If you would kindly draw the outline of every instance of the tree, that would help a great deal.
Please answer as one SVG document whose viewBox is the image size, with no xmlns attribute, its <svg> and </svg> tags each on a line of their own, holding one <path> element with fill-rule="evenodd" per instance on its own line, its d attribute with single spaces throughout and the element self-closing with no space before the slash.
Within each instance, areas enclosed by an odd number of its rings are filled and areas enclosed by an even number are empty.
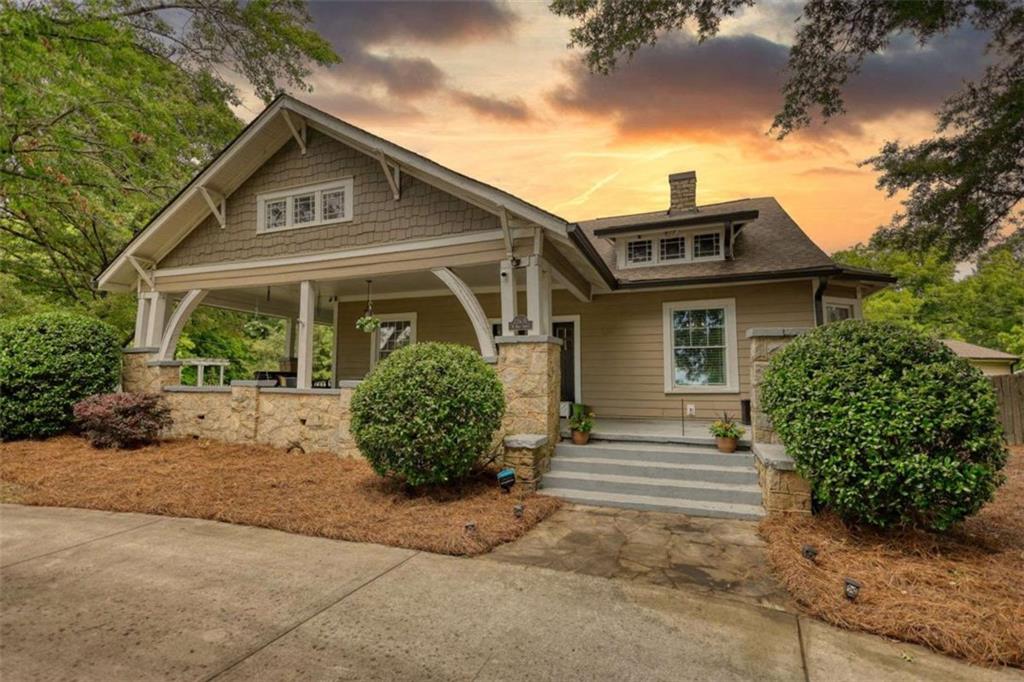
<svg viewBox="0 0 1024 682">
<path fill-rule="evenodd" d="M 875 321 L 899 323 L 940 338 L 955 338 L 1013 353 L 1024 353 L 1024 260 L 1007 244 L 990 249 L 979 258 L 975 272 L 961 279 L 956 280 L 956 267 L 937 250 L 921 252 L 861 245 L 832 255 L 838 261 L 852 266 L 873 268 L 893 273 L 898 279 L 897 285 L 867 298 L 864 308 L 865 318 Z"/>
<path fill-rule="evenodd" d="M 910 197 L 879 238 L 892 245 L 927 249 L 936 246 L 948 254 L 963 257 L 976 253 L 1011 231 L 1024 232 L 1024 58 L 1024 4 L 1019 0 L 806 0 L 789 58 L 789 77 L 783 88 L 783 103 L 771 126 L 780 138 L 810 123 L 816 108 L 825 119 L 844 113 L 842 91 L 850 75 L 859 71 L 867 55 L 884 50 L 895 33 L 909 33 L 921 44 L 966 23 L 990 33 L 989 52 L 994 58 L 981 80 L 947 101 L 939 114 L 935 137 L 910 146 L 888 141 L 878 155 L 868 160 L 881 174 L 878 186 L 890 194 L 909 189 Z M 654 44 L 664 32 L 682 29 L 694 21 L 700 41 L 715 37 L 723 20 L 755 0 L 552 0 L 550 7 L 557 14 L 574 18 L 579 23 L 571 30 L 572 44 L 583 47 L 590 70 L 604 74 L 615 68 L 621 55 L 628 57 L 644 46 Z"/>
<path fill-rule="evenodd" d="M 202 0 L 181 0 L 173 3 L 130 0 L 90 0 L 47 3 L 0 1 L 0 271 L 15 276 L 24 294 L 40 294 L 85 304 L 98 297 L 91 280 L 108 265 L 123 244 L 242 127 L 229 106 L 240 102 L 232 80 L 241 76 L 266 101 L 282 86 L 302 88 L 311 63 L 328 64 L 338 60 L 326 42 L 308 27 L 308 12 L 300 0 L 257 0 L 243 4 Z"/>
</svg>

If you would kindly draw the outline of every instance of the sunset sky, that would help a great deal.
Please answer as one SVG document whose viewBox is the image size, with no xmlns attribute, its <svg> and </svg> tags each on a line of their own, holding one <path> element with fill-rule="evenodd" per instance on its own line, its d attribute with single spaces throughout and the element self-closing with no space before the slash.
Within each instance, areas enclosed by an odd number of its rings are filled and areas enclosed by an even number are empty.
<svg viewBox="0 0 1024 682">
<path fill-rule="evenodd" d="M 963 29 L 922 49 L 910 40 L 897 39 L 888 53 L 870 58 L 847 88 L 847 116 L 778 141 L 765 134 L 778 107 L 788 49 L 801 2 L 763 4 L 723 23 L 720 36 L 699 46 L 689 33 L 672 34 L 608 76 L 590 75 L 582 65 L 579 52 L 568 48 L 570 21 L 552 15 L 543 2 L 375 3 L 313 3 L 314 27 L 332 43 L 344 62 L 312 76 L 313 93 L 295 93 L 326 111 L 467 174 L 497 186 L 570 220 L 667 209 L 669 172 L 697 170 L 699 204 L 773 194 L 820 246 L 830 252 L 867 239 L 900 205 L 875 189 L 875 172 L 857 164 L 877 151 L 887 138 L 913 142 L 932 132 L 937 105 L 983 68 L 985 36 Z M 249 121 L 263 106 L 249 96 L 237 113 Z"/>
</svg>

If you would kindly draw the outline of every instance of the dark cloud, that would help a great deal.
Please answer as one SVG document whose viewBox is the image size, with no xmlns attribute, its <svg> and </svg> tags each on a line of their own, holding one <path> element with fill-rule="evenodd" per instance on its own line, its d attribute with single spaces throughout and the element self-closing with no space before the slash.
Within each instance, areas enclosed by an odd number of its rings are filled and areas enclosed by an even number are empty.
<svg viewBox="0 0 1024 682">
<path fill-rule="evenodd" d="M 450 92 L 454 101 L 479 115 L 498 120 L 513 122 L 524 122 L 532 118 L 530 111 L 524 102 L 519 98 L 505 99 L 475 94 L 463 91 L 454 90 Z"/>
<path fill-rule="evenodd" d="M 686 35 L 677 35 L 641 52 L 609 76 L 591 75 L 579 61 L 566 62 L 567 82 L 549 94 L 549 101 L 559 110 L 615 120 L 623 137 L 644 137 L 669 133 L 691 138 L 718 138 L 732 135 L 765 133 L 780 104 L 789 47 L 754 35 L 721 36 L 700 44 Z M 962 83 L 980 73 L 983 63 L 984 35 L 966 29 L 936 41 L 924 50 L 900 40 L 886 54 L 869 56 L 860 74 L 851 78 L 844 92 L 849 115 L 809 131 L 812 136 L 838 129 L 854 133 L 859 124 L 901 112 L 932 111 Z"/>
<path fill-rule="evenodd" d="M 512 32 L 519 17 L 507 7 L 493 2 L 476 1 L 428 2 L 382 2 L 315 2 L 310 5 L 314 28 L 331 43 L 343 60 L 332 72 L 357 82 L 383 86 L 391 96 L 415 97 L 439 91 L 445 87 L 445 72 L 427 57 L 406 57 L 381 54 L 380 49 L 413 43 L 423 45 L 455 45 L 505 36 Z"/>
</svg>

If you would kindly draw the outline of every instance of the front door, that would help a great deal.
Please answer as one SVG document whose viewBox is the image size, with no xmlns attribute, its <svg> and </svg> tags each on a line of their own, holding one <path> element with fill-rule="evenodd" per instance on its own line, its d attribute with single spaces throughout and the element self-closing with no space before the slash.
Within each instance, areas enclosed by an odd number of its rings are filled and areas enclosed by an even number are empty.
<svg viewBox="0 0 1024 682">
<path fill-rule="evenodd" d="M 561 366 L 561 411 L 563 416 L 567 416 L 569 411 L 569 404 L 578 400 L 575 394 L 576 374 L 575 321 L 555 321 L 552 326 L 552 335 L 562 341 Z"/>
</svg>

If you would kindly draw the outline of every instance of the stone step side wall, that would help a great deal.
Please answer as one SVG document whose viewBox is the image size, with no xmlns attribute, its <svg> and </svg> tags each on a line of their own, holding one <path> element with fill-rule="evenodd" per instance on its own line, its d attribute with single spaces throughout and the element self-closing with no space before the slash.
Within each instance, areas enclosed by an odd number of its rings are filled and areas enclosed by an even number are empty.
<svg viewBox="0 0 1024 682">
<path fill-rule="evenodd" d="M 805 328 L 753 328 L 748 330 L 747 335 L 751 342 L 751 409 L 752 437 L 755 453 L 760 449 L 773 451 L 774 457 L 755 457 L 764 508 L 770 513 L 811 513 L 811 492 L 809 483 L 799 475 L 792 466 L 792 460 L 785 455 L 783 444 L 768 416 L 762 409 L 760 401 L 760 388 L 764 374 L 773 356 L 797 336 L 809 330 Z M 760 444 L 769 448 L 758 448 Z"/>
</svg>

